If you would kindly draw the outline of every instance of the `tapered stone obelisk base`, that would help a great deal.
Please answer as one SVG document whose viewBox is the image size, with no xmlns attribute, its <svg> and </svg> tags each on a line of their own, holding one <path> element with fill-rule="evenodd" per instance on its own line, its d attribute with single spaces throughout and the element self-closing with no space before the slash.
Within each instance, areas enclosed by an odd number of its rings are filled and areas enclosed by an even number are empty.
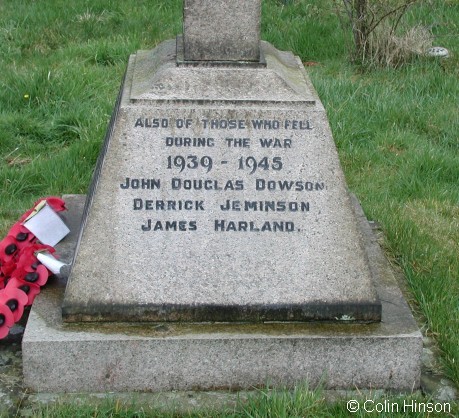
<svg viewBox="0 0 459 418">
<path fill-rule="evenodd" d="M 298 58 L 259 40 L 260 2 L 238 0 L 237 4 L 204 0 L 185 1 L 184 36 L 175 41 L 166 41 L 152 51 L 140 51 L 130 58 L 125 80 L 93 182 L 83 228 L 63 306 L 64 320 L 70 322 L 89 321 L 246 322 L 327 320 L 380 321 L 381 305 L 377 296 L 325 112 Z M 205 35 L 200 29 L 208 24 Z"/>
</svg>

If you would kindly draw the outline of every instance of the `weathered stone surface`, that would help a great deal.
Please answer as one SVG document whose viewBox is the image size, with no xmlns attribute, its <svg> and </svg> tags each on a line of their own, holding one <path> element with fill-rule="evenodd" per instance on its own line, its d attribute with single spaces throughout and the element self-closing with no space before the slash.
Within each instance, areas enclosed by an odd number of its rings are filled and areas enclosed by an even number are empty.
<svg viewBox="0 0 459 418">
<path fill-rule="evenodd" d="M 258 61 L 260 57 L 260 50 L 259 46 L 260 36 L 261 0 L 184 0 L 184 17 L 183 26 L 184 54 L 185 60 L 194 61 Z"/>
<path fill-rule="evenodd" d="M 151 51 L 139 51 L 131 57 L 130 68 L 133 73 L 129 79 L 130 101 L 139 104 L 152 104 L 153 100 L 162 103 L 166 100 L 170 105 L 181 106 L 185 101 L 198 105 L 205 102 L 215 107 L 221 107 L 223 103 L 228 106 L 268 106 L 279 105 L 300 107 L 315 105 L 317 98 L 313 88 L 302 67 L 301 61 L 290 52 L 280 51 L 267 42 L 260 42 L 267 67 L 254 68 L 245 65 L 237 68 L 224 66 L 190 67 L 176 66 L 176 44 L 174 40 L 167 40 Z"/>
<path fill-rule="evenodd" d="M 364 238 L 364 246 L 369 257 L 370 268 L 376 280 L 376 290 L 383 304 L 382 322 L 370 324 L 293 323 L 285 324 L 119 324 L 75 325 L 62 323 L 60 307 L 64 286 L 59 282 L 46 288 L 35 301 L 23 340 L 24 377 L 26 386 L 34 391 L 49 392 L 167 391 L 173 390 L 264 387 L 267 383 L 292 385 L 307 381 L 312 386 L 323 380 L 325 388 L 384 388 L 410 391 L 419 386 L 422 337 L 396 283 L 395 279 L 361 210 L 356 206 L 358 226 Z M 66 197 L 70 210 L 69 217 L 74 217 L 72 198 Z"/>
<path fill-rule="evenodd" d="M 25 395 L 22 390 L 22 365 L 20 353 L 20 343 L 12 342 L 18 338 L 15 335 L 14 339 L 9 337 L 0 341 L 0 417 L 18 415 L 18 405 L 20 405 Z"/>
<path fill-rule="evenodd" d="M 270 44 L 263 43 L 267 64 L 266 69 L 177 68 L 170 43 L 166 43 L 150 54 L 141 52 L 131 58 L 124 86 L 88 202 L 88 214 L 64 300 L 63 315 L 67 321 L 93 320 L 140 321 L 255 321 L 356 320 L 371 321 L 380 319 L 381 307 L 372 284 L 372 279 L 325 112 L 300 62 L 291 54 L 278 52 Z"/>
</svg>

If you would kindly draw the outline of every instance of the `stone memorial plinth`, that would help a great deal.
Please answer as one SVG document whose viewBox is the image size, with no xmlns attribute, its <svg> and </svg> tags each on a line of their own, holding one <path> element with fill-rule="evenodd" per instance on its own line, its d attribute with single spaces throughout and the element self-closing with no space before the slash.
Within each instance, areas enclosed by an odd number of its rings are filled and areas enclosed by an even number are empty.
<svg viewBox="0 0 459 418">
<path fill-rule="evenodd" d="M 352 389 L 359 388 L 379 388 L 411 391 L 419 386 L 422 336 L 398 287 L 392 272 L 362 211 L 354 200 L 353 206 L 375 283 L 376 291 L 382 302 L 382 321 L 368 324 L 354 324 L 345 320 L 339 323 L 303 322 L 249 324 L 231 323 L 95 323 L 63 324 L 61 307 L 65 288 L 65 281 L 52 281 L 35 301 L 29 317 L 23 340 L 23 369 L 25 386 L 36 392 L 104 392 L 236 389 L 250 389 L 272 385 L 293 385 L 307 382 L 311 388 L 320 383 L 326 388 Z M 64 196 L 70 211 L 65 216 L 72 233 L 57 249 L 63 261 L 70 261 L 77 241 L 77 234 L 85 196 Z"/>
<path fill-rule="evenodd" d="M 310 84 L 300 61 L 290 53 L 279 52 L 264 41 L 261 46 L 267 68 L 180 67 L 176 65 L 175 41 L 167 41 L 152 51 L 141 51 L 131 57 L 120 99 L 90 197 L 87 217 L 63 305 L 65 321 L 138 321 L 239 322 L 337 320 L 378 321 L 381 314 L 381 306 L 373 287 L 371 275 L 324 110 Z"/>
<path fill-rule="evenodd" d="M 290 385 L 306 379 L 314 384 L 327 376 L 326 387 L 368 387 L 411 388 L 419 385 L 421 336 L 401 295 L 376 249 L 364 219 L 349 195 L 323 107 L 298 57 L 259 40 L 260 1 L 223 2 L 202 0 L 184 0 L 184 35 L 163 43 L 151 51 L 138 51 L 131 58 L 87 199 L 72 269 L 64 297 L 58 288 L 34 308 L 24 340 L 24 378 L 33 389 L 74 391 L 203 389 L 253 387 L 272 383 Z"/>
</svg>

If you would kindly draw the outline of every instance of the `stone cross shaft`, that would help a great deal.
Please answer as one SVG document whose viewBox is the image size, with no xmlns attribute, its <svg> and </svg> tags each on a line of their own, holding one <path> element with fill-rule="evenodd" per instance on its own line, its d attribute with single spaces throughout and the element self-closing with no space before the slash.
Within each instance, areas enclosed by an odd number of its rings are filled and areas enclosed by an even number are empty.
<svg viewBox="0 0 459 418">
<path fill-rule="evenodd" d="M 184 61 L 224 61 L 255 62 L 260 60 L 260 36 L 261 0 L 184 0 L 183 21 L 184 45 Z"/>
</svg>

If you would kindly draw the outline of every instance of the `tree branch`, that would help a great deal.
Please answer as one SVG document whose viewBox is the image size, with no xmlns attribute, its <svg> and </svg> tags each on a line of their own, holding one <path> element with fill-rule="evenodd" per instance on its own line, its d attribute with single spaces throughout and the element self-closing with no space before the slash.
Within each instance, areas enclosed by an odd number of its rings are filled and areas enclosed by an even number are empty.
<svg viewBox="0 0 459 418">
<path fill-rule="evenodd" d="M 386 13 L 373 25 L 369 28 L 368 33 L 371 33 L 384 19 L 402 9 L 405 8 L 405 9 L 412 4 L 418 1 L 419 0 L 410 0 L 402 5 Z"/>
</svg>

